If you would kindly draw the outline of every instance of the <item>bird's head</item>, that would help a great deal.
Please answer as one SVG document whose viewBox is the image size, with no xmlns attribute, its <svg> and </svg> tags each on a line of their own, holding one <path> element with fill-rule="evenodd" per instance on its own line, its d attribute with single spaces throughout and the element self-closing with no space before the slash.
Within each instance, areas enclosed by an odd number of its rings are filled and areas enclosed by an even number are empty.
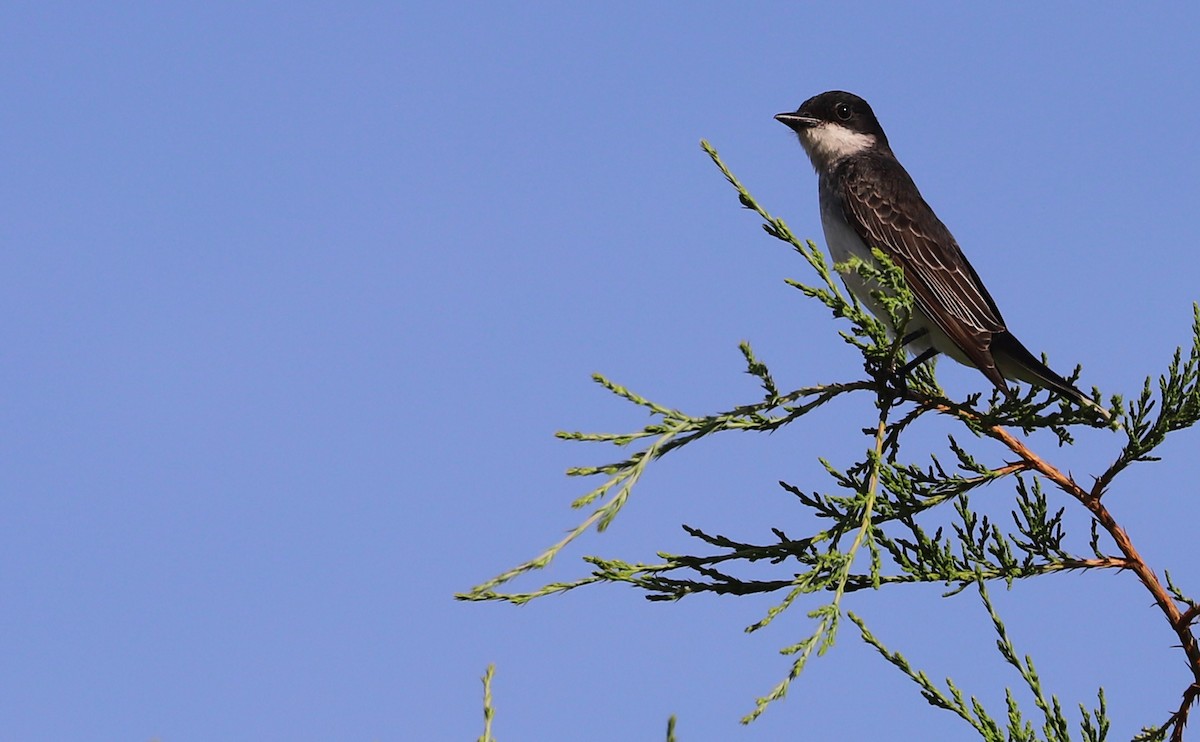
<svg viewBox="0 0 1200 742">
<path fill-rule="evenodd" d="M 851 93 L 840 91 L 828 91 L 808 99 L 794 112 L 777 114 L 775 118 L 796 132 L 815 169 L 819 171 L 827 170 L 840 159 L 857 154 L 869 149 L 888 146 L 886 136 L 872 110 L 865 100 Z"/>
</svg>

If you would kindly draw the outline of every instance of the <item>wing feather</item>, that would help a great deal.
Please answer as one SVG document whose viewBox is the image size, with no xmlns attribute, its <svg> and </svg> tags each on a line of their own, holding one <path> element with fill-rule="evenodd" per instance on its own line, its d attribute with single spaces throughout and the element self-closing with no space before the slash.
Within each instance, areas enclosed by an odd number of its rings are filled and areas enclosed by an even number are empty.
<svg viewBox="0 0 1200 742">
<path fill-rule="evenodd" d="M 908 174 L 894 158 L 847 158 L 841 166 L 860 172 L 848 172 L 841 178 L 843 203 L 848 219 L 866 245 L 880 249 L 900 267 L 922 313 L 930 319 L 998 386 L 1004 386 L 990 351 L 992 335 L 1006 331 L 1004 322 L 994 301 L 963 254 L 952 235 L 924 200 Z"/>
</svg>

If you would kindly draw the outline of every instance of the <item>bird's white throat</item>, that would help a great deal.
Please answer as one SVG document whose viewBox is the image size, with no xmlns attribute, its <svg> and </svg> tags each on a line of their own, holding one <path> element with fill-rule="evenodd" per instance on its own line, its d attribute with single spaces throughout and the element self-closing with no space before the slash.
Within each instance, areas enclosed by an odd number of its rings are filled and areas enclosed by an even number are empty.
<svg viewBox="0 0 1200 742">
<path fill-rule="evenodd" d="M 817 171 L 842 158 L 855 155 L 875 145 L 877 139 L 874 135 L 853 131 L 843 126 L 833 123 L 823 123 L 811 128 L 800 130 L 799 135 L 801 143 Z"/>
</svg>

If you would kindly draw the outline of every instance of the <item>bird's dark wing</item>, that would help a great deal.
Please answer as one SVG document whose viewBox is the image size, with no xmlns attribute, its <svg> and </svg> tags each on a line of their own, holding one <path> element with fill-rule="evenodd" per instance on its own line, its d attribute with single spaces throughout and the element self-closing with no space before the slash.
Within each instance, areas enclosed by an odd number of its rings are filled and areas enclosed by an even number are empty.
<svg viewBox="0 0 1200 742">
<path fill-rule="evenodd" d="M 918 306 L 997 387 L 1007 390 L 990 351 L 992 335 L 1005 332 L 1005 325 L 994 301 L 962 253 L 950 232 L 932 211 L 903 167 L 893 158 L 847 158 L 840 166 L 848 169 L 839 180 L 843 185 L 843 206 L 849 221 L 867 246 L 880 249 L 901 268 Z"/>
</svg>

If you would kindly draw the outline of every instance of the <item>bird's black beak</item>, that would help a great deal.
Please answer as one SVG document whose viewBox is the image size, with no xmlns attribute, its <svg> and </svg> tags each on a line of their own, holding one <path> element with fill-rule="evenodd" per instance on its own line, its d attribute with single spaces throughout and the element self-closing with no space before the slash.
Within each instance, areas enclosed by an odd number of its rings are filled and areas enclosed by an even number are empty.
<svg viewBox="0 0 1200 742">
<path fill-rule="evenodd" d="M 820 120 L 810 116 L 803 115 L 798 112 L 784 112 L 776 115 L 774 118 L 795 131 L 799 132 L 801 130 L 813 127 L 819 124 Z"/>
</svg>

